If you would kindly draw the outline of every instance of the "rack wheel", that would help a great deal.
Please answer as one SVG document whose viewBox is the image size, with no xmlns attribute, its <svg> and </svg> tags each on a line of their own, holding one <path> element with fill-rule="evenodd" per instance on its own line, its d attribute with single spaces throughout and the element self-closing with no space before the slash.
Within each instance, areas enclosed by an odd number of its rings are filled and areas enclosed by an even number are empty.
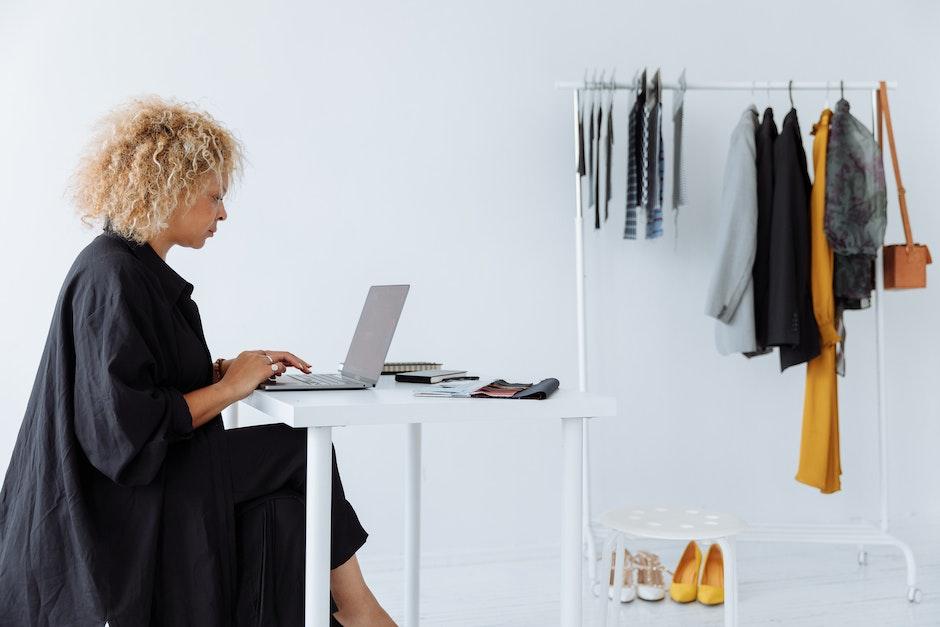
<svg viewBox="0 0 940 627">
<path fill-rule="evenodd" d="M 857 555 L 857 560 L 859 565 L 868 565 L 868 552 L 864 550 L 860 550 Z"/>
<path fill-rule="evenodd" d="M 914 603 L 920 603 L 922 599 L 922 593 L 920 589 L 912 586 L 908 590 L 908 595 L 907 595 L 909 602 Z"/>
</svg>

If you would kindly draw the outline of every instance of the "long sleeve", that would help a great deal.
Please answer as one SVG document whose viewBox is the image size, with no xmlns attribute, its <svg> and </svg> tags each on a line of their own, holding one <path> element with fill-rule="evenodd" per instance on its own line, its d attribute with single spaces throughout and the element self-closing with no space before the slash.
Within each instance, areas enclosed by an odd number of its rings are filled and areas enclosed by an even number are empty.
<svg viewBox="0 0 940 627">
<path fill-rule="evenodd" d="M 159 384 L 157 362 L 150 347 L 158 342 L 156 332 L 148 323 L 148 318 L 137 299 L 116 285 L 116 292 L 84 319 L 75 319 L 75 383 L 74 392 L 76 436 L 91 464 L 119 485 L 147 485 L 159 473 L 170 442 L 193 436 L 192 417 L 181 391 Z"/>
<path fill-rule="evenodd" d="M 735 315 L 752 280 L 752 271 L 756 248 L 756 231 L 757 209 L 755 128 L 753 123 L 745 119 L 737 128 L 732 138 L 725 169 L 721 206 L 722 215 L 721 238 L 718 260 L 711 280 L 706 307 L 706 314 L 725 323 L 730 322 Z"/>
</svg>

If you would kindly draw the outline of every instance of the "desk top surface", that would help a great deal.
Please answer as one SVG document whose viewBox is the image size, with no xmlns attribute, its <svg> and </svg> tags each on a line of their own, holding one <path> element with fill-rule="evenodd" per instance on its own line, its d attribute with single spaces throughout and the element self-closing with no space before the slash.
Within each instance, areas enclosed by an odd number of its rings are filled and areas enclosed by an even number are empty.
<svg viewBox="0 0 940 627">
<path fill-rule="evenodd" d="M 547 400 L 515 399 L 415 397 L 414 390 L 430 387 L 425 384 L 395 382 L 394 375 L 383 375 L 376 387 L 362 390 L 268 391 L 257 390 L 241 402 L 265 415 L 262 420 L 252 419 L 252 424 L 283 422 L 295 427 L 410 423 L 420 423 L 498 420 L 549 419 L 616 416 L 616 398 L 559 387 Z M 481 386 L 490 378 L 481 375 Z"/>
</svg>

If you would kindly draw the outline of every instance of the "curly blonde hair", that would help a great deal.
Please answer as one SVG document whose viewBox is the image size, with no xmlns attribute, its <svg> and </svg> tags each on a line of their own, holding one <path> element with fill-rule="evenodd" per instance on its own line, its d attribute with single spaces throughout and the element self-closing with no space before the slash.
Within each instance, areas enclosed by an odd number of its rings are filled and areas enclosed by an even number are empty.
<svg viewBox="0 0 940 627">
<path fill-rule="evenodd" d="M 146 242 L 166 228 L 169 218 L 178 207 L 189 207 L 205 189 L 213 173 L 220 182 L 242 176 L 244 158 L 242 144 L 209 114 L 187 104 L 164 99 L 155 95 L 134 98 L 112 110 L 96 123 L 94 136 L 83 153 L 69 185 L 72 200 L 85 224 L 102 223 L 121 235 L 138 243 Z"/>
</svg>

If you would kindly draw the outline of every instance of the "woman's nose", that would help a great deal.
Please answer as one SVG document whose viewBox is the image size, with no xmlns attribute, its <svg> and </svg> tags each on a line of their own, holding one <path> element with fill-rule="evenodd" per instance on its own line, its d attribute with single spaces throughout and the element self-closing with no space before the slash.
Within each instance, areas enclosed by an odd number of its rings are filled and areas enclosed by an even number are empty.
<svg viewBox="0 0 940 627">
<path fill-rule="evenodd" d="M 227 217 L 227 213 L 223 205 L 221 209 L 220 216 L 219 214 L 218 220 L 225 220 Z"/>
</svg>

